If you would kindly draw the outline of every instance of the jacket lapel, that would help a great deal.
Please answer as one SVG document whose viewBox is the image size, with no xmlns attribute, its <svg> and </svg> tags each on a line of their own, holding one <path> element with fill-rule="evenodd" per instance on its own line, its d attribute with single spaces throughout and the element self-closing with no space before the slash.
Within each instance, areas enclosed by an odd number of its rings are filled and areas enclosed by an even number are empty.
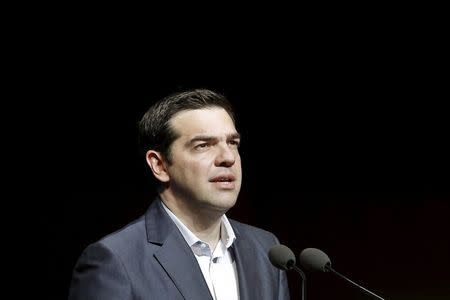
<svg viewBox="0 0 450 300">
<path fill-rule="evenodd" d="M 202 272 L 194 255 L 181 234 L 163 208 L 159 199 L 155 199 L 146 214 L 147 239 L 151 243 L 161 245 L 161 247 L 153 254 L 185 299 L 212 299 L 209 289 L 203 277 Z"/>
<path fill-rule="evenodd" d="M 244 236 L 241 236 L 235 226 L 232 227 L 236 235 L 236 239 L 233 244 L 233 248 L 238 276 L 240 300 L 264 299 L 264 295 L 261 294 L 261 290 L 258 286 L 258 282 L 260 279 L 261 274 L 259 273 L 257 260 L 258 262 L 257 254 L 254 248 L 249 245 Z"/>
</svg>

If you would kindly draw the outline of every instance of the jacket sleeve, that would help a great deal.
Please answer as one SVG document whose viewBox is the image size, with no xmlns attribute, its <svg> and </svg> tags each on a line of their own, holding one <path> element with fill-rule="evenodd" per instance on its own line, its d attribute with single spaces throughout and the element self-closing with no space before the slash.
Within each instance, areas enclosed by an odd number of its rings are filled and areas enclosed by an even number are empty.
<svg viewBox="0 0 450 300">
<path fill-rule="evenodd" d="M 281 300 L 288 300 L 290 299 L 290 295 L 288 286 L 288 282 L 286 272 L 280 270 L 279 283 L 278 299 Z"/>
<path fill-rule="evenodd" d="M 278 293 L 278 300 L 290 300 L 290 293 L 288 283 L 287 275 L 286 271 L 280 270 L 278 270 L 279 274 L 278 279 L 279 277 L 278 288 L 279 286 Z M 274 239 L 275 239 L 275 244 L 278 245 L 280 244 L 279 240 L 276 236 L 272 234 Z"/>
<path fill-rule="evenodd" d="M 89 300 L 93 299 L 100 300 L 112 300 L 119 299 L 124 300 L 132 298 L 130 281 L 127 273 L 119 257 L 101 243 L 95 243 L 86 248 L 77 262 L 73 271 L 69 294 L 69 300 Z"/>
</svg>

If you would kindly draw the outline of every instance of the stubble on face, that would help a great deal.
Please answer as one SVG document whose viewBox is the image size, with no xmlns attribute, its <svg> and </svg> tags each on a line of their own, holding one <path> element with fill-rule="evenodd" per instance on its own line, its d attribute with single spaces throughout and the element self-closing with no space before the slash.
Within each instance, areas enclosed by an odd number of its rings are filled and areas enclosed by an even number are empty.
<svg viewBox="0 0 450 300">
<path fill-rule="evenodd" d="M 192 209 L 197 210 L 213 211 L 223 214 L 235 204 L 240 190 L 242 177 L 240 156 L 238 150 L 240 139 L 232 120 L 225 110 L 218 108 L 203 109 L 183 111 L 174 116 L 171 122 L 171 126 L 177 133 L 179 137 L 175 140 L 171 147 L 172 164 L 168 167 L 169 179 L 169 190 L 172 198 L 180 205 L 188 206 Z"/>
</svg>

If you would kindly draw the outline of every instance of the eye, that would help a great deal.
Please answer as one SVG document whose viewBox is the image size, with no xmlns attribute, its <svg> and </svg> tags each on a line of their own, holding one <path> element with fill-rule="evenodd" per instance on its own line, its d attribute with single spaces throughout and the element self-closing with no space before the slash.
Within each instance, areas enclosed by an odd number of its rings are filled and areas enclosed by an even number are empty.
<svg viewBox="0 0 450 300">
<path fill-rule="evenodd" d="M 231 140 L 227 143 L 229 143 L 229 145 L 237 147 L 239 147 L 240 143 L 240 141 L 238 140 Z"/>
<path fill-rule="evenodd" d="M 203 143 L 196 145 L 194 148 L 198 150 L 205 149 L 209 147 L 209 144 L 207 143 Z"/>
</svg>

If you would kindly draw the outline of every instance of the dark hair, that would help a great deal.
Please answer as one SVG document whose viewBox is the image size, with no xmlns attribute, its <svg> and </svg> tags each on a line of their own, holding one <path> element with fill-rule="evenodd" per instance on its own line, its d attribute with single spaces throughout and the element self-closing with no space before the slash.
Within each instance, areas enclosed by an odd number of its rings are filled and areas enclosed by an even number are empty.
<svg viewBox="0 0 450 300">
<path fill-rule="evenodd" d="M 227 100 L 225 96 L 210 90 L 204 89 L 196 89 L 172 94 L 160 100 L 151 106 L 141 119 L 138 124 L 139 143 L 142 151 L 144 153 L 151 149 L 160 152 L 167 160 L 171 164 L 170 147 L 173 141 L 178 137 L 178 133 L 173 130 L 170 125 L 170 121 L 173 116 L 179 112 L 186 110 L 192 110 L 210 107 L 219 107 L 224 109 L 230 116 L 234 123 L 235 121 L 234 114 L 231 103 Z"/>
</svg>

